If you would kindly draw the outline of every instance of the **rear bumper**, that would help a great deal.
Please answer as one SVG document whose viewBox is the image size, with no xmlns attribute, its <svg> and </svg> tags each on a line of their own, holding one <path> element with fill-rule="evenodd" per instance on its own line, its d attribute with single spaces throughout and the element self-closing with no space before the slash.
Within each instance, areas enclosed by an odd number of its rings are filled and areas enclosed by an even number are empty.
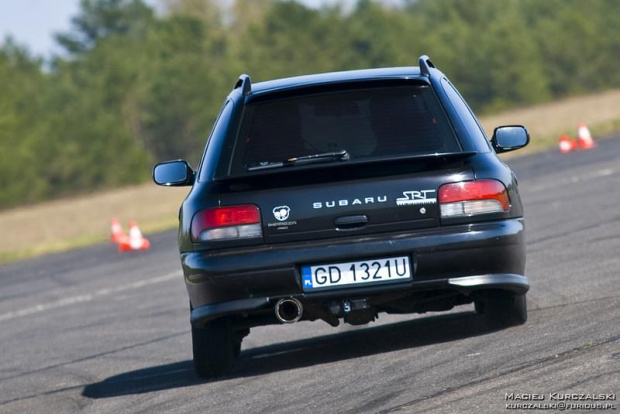
<svg viewBox="0 0 620 414">
<path fill-rule="evenodd" d="M 193 323 L 227 315 L 246 313 L 267 308 L 281 297 L 294 296 L 308 302 L 344 297 L 369 296 L 396 291 L 452 290 L 468 295 L 477 290 L 490 289 L 504 289 L 523 295 L 529 288 L 529 282 L 525 276 L 524 227 L 523 219 L 505 219 L 491 222 L 451 226 L 400 233 L 389 233 L 363 237 L 352 237 L 335 240 L 327 240 L 229 250 L 222 252 L 188 252 L 180 254 L 189 296 L 193 307 L 191 319 Z M 357 287 L 319 292 L 303 292 L 300 271 L 301 265 L 335 263 L 394 256 L 409 255 L 413 264 L 413 280 L 397 284 Z"/>
<path fill-rule="evenodd" d="M 529 289 L 529 280 L 524 276 L 513 274 L 494 274 L 490 275 L 470 276 L 430 282 L 413 283 L 412 290 L 427 290 L 431 289 L 444 290 L 455 290 L 465 295 L 477 290 L 488 289 L 497 289 L 509 291 L 519 294 L 525 294 Z M 225 316 L 250 313 L 272 308 L 278 298 L 261 297 L 236 300 L 206 305 L 191 311 L 190 320 L 192 324 L 200 324 L 209 320 Z M 402 290 L 404 286 L 392 285 L 393 290 Z M 356 296 L 347 291 L 346 296 Z M 311 296 L 312 301 L 318 299 Z M 343 295 L 342 290 L 338 294 Z M 388 293 L 384 291 L 380 293 Z M 324 297 L 321 299 L 329 299 Z"/>
</svg>

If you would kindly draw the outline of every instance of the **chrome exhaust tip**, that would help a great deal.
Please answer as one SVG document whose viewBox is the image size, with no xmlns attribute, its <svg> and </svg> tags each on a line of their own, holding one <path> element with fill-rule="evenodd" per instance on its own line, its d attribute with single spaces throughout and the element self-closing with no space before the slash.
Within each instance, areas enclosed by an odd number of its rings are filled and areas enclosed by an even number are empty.
<svg viewBox="0 0 620 414">
<path fill-rule="evenodd" d="M 295 298 L 291 297 L 281 299 L 277 302 L 274 308 L 276 317 L 281 323 L 294 323 L 300 320 L 302 316 L 303 310 L 303 306 L 299 300 Z"/>
</svg>

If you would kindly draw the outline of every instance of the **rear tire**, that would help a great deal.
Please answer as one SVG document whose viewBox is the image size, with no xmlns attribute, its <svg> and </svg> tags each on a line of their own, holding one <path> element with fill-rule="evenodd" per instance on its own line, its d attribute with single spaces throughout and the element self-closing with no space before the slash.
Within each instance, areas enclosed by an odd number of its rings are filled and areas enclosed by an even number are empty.
<svg viewBox="0 0 620 414">
<path fill-rule="evenodd" d="M 516 295 L 510 292 L 502 291 L 490 291 L 482 297 L 474 302 L 476 312 L 483 314 L 492 325 L 500 327 L 515 326 L 524 324 L 527 320 L 527 306 L 526 295 Z"/>
<path fill-rule="evenodd" d="M 229 320 L 224 318 L 211 322 L 203 328 L 197 328 L 192 326 L 192 334 L 193 356 L 194 368 L 198 376 L 205 379 L 223 375 L 231 372 L 234 367 L 236 342 L 234 333 Z"/>
</svg>

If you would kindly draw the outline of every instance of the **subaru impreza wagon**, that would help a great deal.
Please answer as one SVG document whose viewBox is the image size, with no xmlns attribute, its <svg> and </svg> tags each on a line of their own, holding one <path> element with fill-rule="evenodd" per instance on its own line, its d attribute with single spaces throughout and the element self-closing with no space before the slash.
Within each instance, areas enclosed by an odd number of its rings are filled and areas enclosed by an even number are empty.
<svg viewBox="0 0 620 414">
<path fill-rule="evenodd" d="M 205 378 L 230 372 L 244 337 L 256 326 L 321 320 L 335 327 L 341 322 L 357 325 L 372 322 L 382 312 L 399 314 L 449 310 L 454 307 L 473 303 L 477 312 L 500 327 L 525 323 L 527 316 L 525 295 L 530 286 L 525 274 L 524 217 L 515 174 L 495 155 L 526 146 L 530 139 L 526 128 L 514 125 L 497 127 L 490 141 L 460 93 L 426 56 L 421 56 L 419 66 L 328 73 L 253 83 L 248 75 L 241 76 L 225 100 L 206 145 L 200 165 L 194 170 L 182 159 L 158 164 L 153 173 L 155 183 L 167 186 L 192 186 L 180 210 L 179 240 L 180 257 L 190 302 L 194 365 L 198 374 Z"/>
</svg>

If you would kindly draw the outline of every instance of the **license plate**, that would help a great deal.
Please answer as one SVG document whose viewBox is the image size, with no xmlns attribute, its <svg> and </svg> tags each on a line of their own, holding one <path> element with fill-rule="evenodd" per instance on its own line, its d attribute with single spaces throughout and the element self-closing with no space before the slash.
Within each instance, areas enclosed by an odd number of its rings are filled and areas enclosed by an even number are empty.
<svg viewBox="0 0 620 414">
<path fill-rule="evenodd" d="M 352 262 L 310 266 L 302 266 L 302 282 L 304 291 L 310 291 L 334 287 L 342 287 L 354 285 L 387 283 L 403 281 L 412 279 L 411 272 L 410 260 L 408 256 L 385 258 Z"/>
</svg>

